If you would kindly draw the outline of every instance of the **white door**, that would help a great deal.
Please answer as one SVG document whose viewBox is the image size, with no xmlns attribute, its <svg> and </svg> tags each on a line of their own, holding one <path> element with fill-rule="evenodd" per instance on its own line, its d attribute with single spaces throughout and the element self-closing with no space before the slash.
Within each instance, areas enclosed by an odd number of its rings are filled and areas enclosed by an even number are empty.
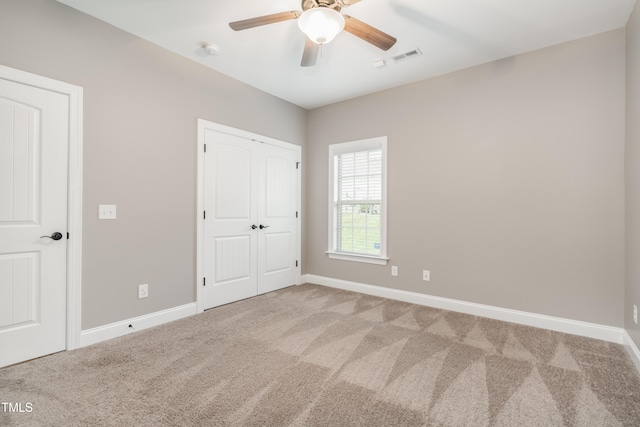
<svg viewBox="0 0 640 427">
<path fill-rule="evenodd" d="M 63 350 L 66 345 L 66 287 L 67 173 L 69 130 L 69 97 L 65 95 L 31 86 L 0 79 L 0 349 L 0 367 Z"/>
<path fill-rule="evenodd" d="M 204 163 L 204 205 L 205 209 L 204 228 L 204 309 L 210 308 L 296 284 L 299 247 L 297 203 L 299 195 L 298 182 L 298 152 L 236 136 L 207 129 L 203 137 L 207 148 Z"/>
<path fill-rule="evenodd" d="M 208 148 L 205 158 L 205 236 L 204 240 L 205 266 L 205 309 L 257 295 L 257 287 L 257 159 L 257 155 L 252 141 L 207 130 L 205 136 L 205 142 Z"/>
<path fill-rule="evenodd" d="M 263 153 L 260 164 L 260 181 L 258 191 L 258 216 L 259 220 L 258 237 L 258 294 L 270 292 L 296 283 L 297 213 L 297 153 L 293 151 L 260 143 L 259 147 Z"/>
</svg>

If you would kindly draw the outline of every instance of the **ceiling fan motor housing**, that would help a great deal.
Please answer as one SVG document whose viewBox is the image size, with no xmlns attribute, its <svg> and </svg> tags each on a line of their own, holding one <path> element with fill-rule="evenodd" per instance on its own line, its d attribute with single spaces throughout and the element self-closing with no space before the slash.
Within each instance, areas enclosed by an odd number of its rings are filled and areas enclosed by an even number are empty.
<svg viewBox="0 0 640 427">
<path fill-rule="evenodd" d="M 324 7 L 329 8 L 335 10 L 339 12 L 344 5 L 341 0 L 302 0 L 302 7 L 303 11 L 305 11 L 313 8 Z"/>
</svg>

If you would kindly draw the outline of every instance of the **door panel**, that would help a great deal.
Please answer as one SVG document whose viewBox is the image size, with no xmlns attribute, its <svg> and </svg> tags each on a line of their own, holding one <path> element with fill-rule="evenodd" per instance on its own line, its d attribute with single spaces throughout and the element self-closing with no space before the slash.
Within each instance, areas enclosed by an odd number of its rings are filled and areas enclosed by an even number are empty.
<svg viewBox="0 0 640 427">
<path fill-rule="evenodd" d="M 205 308 L 210 308 L 256 295 L 257 289 L 256 253 L 257 249 L 257 234 L 251 226 L 255 224 L 257 215 L 255 165 L 256 155 L 253 151 L 252 142 L 244 139 L 207 130 L 205 136 L 205 142 L 209 148 L 205 161 L 205 179 L 207 183 L 205 198 L 205 211 L 211 216 L 205 220 L 204 234 L 205 276 L 208 280 L 205 287 Z"/>
<path fill-rule="evenodd" d="M 269 226 L 258 234 L 258 293 L 262 294 L 296 284 L 296 264 L 297 247 L 296 243 L 298 220 L 296 216 L 297 196 L 298 192 L 297 183 L 297 153 L 283 148 L 262 144 L 263 158 L 261 176 L 263 180 L 263 190 L 259 194 L 259 202 L 258 211 L 260 223 Z"/>
<path fill-rule="evenodd" d="M 289 218 L 295 210 L 295 157 L 290 155 L 296 153 L 286 151 L 282 152 L 274 147 L 266 147 L 271 153 L 265 158 L 265 193 L 263 217 L 266 219 L 281 218 Z"/>
<path fill-rule="evenodd" d="M 57 232 L 66 235 L 67 221 L 67 164 L 69 129 L 69 99 L 66 95 L 0 79 L 0 349 L 0 367 L 59 351 L 66 347 L 66 238 L 56 241 L 42 237 Z"/>
<path fill-rule="evenodd" d="M 0 98 L 0 153 L 0 224 L 14 224 L 18 222 L 29 223 L 35 223 L 38 209 L 39 191 L 37 187 L 39 180 L 37 160 L 38 126 L 40 122 L 39 111 L 25 105 L 6 99 Z"/>
<path fill-rule="evenodd" d="M 252 153 L 250 147 L 243 147 L 238 144 L 221 144 L 215 146 L 213 154 L 214 162 L 213 179 L 215 183 L 215 220 L 250 220 L 252 215 L 251 198 L 253 194 L 251 183 Z"/>
<path fill-rule="evenodd" d="M 291 253 L 293 248 L 291 246 L 292 235 L 288 232 L 284 232 L 282 233 L 266 233 L 264 238 L 265 240 L 265 273 L 273 273 L 290 269 L 291 267 Z"/>
<path fill-rule="evenodd" d="M 251 240 L 250 236 L 226 236 L 214 238 L 215 242 L 214 248 L 215 260 L 214 266 L 215 278 L 215 283 L 219 284 L 233 280 L 247 279 L 251 277 Z"/>
<path fill-rule="evenodd" d="M 39 261 L 37 253 L 0 254 L 0 295 L 5 296 L 0 303 L 0 329 L 21 326 L 38 321 L 37 316 L 37 309 L 35 305 L 38 300 L 37 293 L 36 279 L 39 275 Z"/>
</svg>

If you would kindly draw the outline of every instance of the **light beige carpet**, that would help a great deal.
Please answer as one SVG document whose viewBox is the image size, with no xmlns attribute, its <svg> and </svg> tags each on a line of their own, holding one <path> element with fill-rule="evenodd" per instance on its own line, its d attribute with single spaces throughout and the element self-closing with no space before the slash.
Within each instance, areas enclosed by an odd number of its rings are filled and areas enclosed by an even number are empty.
<svg viewBox="0 0 640 427">
<path fill-rule="evenodd" d="M 0 370 L 0 402 L 31 403 L 32 412 L 12 413 L 0 409 L 0 425 L 53 426 L 241 426 L 640 426 L 640 378 L 624 349 L 615 344 L 312 285 L 302 285 L 217 308 L 202 314 L 72 352 L 65 352 Z"/>
</svg>

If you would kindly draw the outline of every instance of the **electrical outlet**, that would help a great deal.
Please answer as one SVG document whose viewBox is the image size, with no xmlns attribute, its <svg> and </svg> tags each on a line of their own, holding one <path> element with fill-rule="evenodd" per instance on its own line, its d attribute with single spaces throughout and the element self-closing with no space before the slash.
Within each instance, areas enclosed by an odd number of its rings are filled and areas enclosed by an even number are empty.
<svg viewBox="0 0 640 427">
<path fill-rule="evenodd" d="M 391 275 L 394 276 L 398 276 L 398 267 L 396 266 L 392 266 L 391 269 Z"/>
<path fill-rule="evenodd" d="M 99 205 L 99 219 L 108 220 L 115 220 L 117 215 L 117 206 L 115 205 Z"/>
<path fill-rule="evenodd" d="M 423 270 L 423 281 L 430 281 L 430 271 L 428 270 Z"/>
<path fill-rule="evenodd" d="M 633 319 L 635 324 L 639 323 L 638 322 L 638 313 L 637 306 L 635 305 L 633 305 Z"/>
<path fill-rule="evenodd" d="M 142 284 L 138 286 L 138 299 L 145 298 L 149 297 L 148 296 L 148 284 Z"/>
</svg>

